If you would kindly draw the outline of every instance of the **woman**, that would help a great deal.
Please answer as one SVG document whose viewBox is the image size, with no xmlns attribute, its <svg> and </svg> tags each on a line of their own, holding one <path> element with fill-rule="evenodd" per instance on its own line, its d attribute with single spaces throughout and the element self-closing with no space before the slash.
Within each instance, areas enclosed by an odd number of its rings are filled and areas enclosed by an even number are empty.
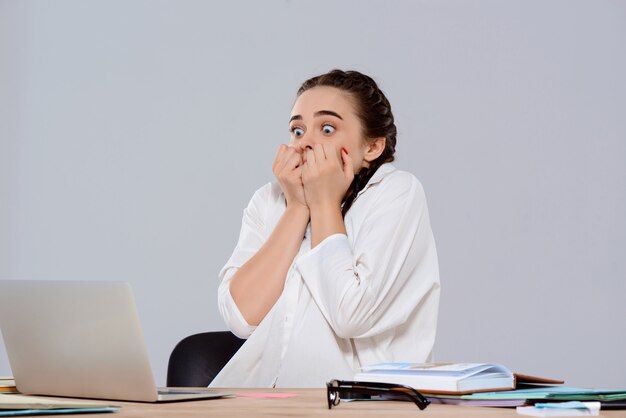
<svg viewBox="0 0 626 418">
<path fill-rule="evenodd" d="M 216 387 L 321 387 L 332 378 L 350 379 L 360 366 L 385 361 L 425 362 L 430 360 L 434 343 L 439 296 L 439 278 L 437 258 L 423 188 L 413 175 L 396 169 L 390 162 L 394 160 L 396 129 L 388 100 L 371 78 L 358 72 L 335 70 L 308 80 L 300 88 L 290 116 L 290 145 L 280 145 L 272 167 L 277 182 L 265 185 L 255 193 L 244 213 L 239 241 L 231 257 L 220 273 L 221 282 L 218 292 L 219 309 L 231 331 L 247 341 L 210 385 Z"/>
</svg>

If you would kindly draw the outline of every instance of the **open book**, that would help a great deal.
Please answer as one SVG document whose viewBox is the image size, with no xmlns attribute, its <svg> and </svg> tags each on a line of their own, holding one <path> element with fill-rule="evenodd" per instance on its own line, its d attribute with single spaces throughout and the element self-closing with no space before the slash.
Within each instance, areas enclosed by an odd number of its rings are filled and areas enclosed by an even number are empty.
<svg viewBox="0 0 626 418">
<path fill-rule="evenodd" d="M 548 379 L 525 375 L 515 374 L 505 367 L 499 364 L 477 363 L 381 363 L 364 367 L 361 372 L 354 376 L 355 381 L 364 382 L 380 382 L 401 384 L 409 386 L 426 393 L 460 394 L 477 392 L 507 390 L 514 389 L 519 383 L 550 384 L 563 384 L 562 380 Z"/>
</svg>

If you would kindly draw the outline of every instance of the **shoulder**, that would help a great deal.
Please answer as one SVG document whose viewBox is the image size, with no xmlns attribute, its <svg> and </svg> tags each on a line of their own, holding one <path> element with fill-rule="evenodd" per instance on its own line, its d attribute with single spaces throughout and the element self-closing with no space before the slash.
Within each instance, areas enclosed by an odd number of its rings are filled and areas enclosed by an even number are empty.
<svg viewBox="0 0 626 418">
<path fill-rule="evenodd" d="M 250 222 L 259 229 L 265 229 L 271 221 L 275 213 L 278 213 L 281 203 L 281 198 L 284 203 L 284 198 L 281 189 L 277 183 L 268 182 L 255 191 L 244 210 L 244 222 Z"/>
<path fill-rule="evenodd" d="M 277 182 L 268 182 L 255 191 L 246 208 L 245 212 L 250 216 L 267 221 L 269 215 L 278 211 L 286 206 L 285 199 L 281 189 Z"/>
<path fill-rule="evenodd" d="M 281 189 L 277 182 L 268 182 L 256 190 L 253 195 L 251 201 L 260 203 L 263 202 L 267 204 L 277 201 L 284 197 Z"/>
</svg>

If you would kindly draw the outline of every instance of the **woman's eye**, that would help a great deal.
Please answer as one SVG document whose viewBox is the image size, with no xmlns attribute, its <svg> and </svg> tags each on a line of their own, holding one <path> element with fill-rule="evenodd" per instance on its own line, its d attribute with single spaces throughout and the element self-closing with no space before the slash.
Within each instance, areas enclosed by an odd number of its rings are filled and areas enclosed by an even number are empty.
<svg viewBox="0 0 626 418">
<path fill-rule="evenodd" d="M 304 134 L 304 130 L 303 129 L 298 127 L 295 127 L 291 129 L 292 133 L 295 137 L 300 137 Z"/>
<path fill-rule="evenodd" d="M 334 131 L 335 133 L 335 128 L 331 125 L 330 124 L 326 124 L 322 126 L 322 131 L 326 134 L 332 134 Z"/>
</svg>

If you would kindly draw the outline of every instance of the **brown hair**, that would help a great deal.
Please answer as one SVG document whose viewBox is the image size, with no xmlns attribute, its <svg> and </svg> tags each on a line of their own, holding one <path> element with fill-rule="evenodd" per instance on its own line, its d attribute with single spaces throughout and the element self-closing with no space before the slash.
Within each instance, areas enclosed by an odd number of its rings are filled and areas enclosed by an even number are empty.
<svg viewBox="0 0 626 418">
<path fill-rule="evenodd" d="M 386 138 L 384 150 L 378 158 L 371 162 L 369 167 L 361 169 L 355 176 L 353 181 L 349 188 L 342 210 L 342 215 L 345 216 L 360 190 L 362 190 L 372 176 L 382 164 L 393 161 L 395 152 L 397 129 L 395 125 L 390 103 L 372 78 L 357 71 L 344 71 L 336 69 L 326 73 L 306 80 L 298 90 L 297 96 L 310 89 L 320 86 L 334 87 L 347 93 L 353 98 L 357 117 L 361 122 L 363 129 L 363 134 L 366 140 L 382 137 Z"/>
</svg>

